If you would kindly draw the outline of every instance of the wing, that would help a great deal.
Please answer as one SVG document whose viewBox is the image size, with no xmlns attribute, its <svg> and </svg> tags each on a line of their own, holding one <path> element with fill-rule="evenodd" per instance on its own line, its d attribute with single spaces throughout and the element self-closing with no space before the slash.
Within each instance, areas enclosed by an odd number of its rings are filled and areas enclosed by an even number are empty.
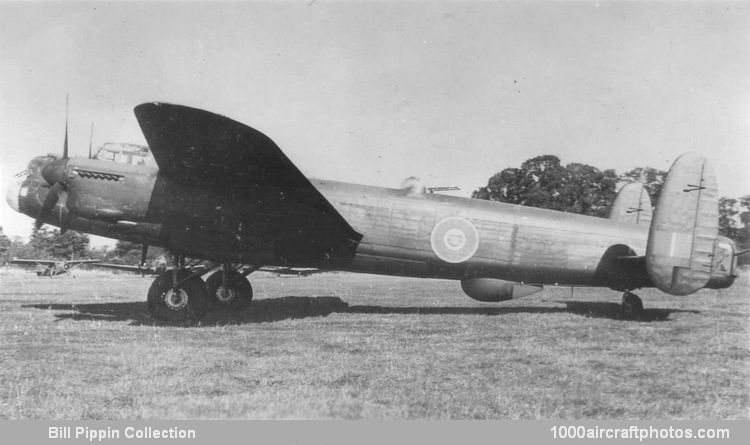
<svg viewBox="0 0 750 445">
<path fill-rule="evenodd" d="M 273 233 L 264 233 L 258 219 L 245 221 L 247 226 L 254 226 L 259 237 L 274 237 L 280 257 L 290 264 L 318 264 L 322 258 L 352 258 L 362 235 L 356 232 L 285 155 L 272 140 L 257 130 L 228 118 L 205 111 L 182 106 L 159 103 L 147 103 L 135 107 L 135 113 L 159 169 L 159 175 L 177 183 L 208 188 L 228 196 L 240 195 L 262 205 L 273 218 Z"/>
<path fill-rule="evenodd" d="M 28 264 L 51 265 L 56 263 L 56 261 L 54 260 L 28 259 L 19 259 L 15 258 L 10 261 L 11 264 Z"/>
<path fill-rule="evenodd" d="M 161 173 L 193 183 L 198 182 L 209 185 L 230 186 L 234 188 L 246 188 L 258 185 L 277 186 L 306 192 L 312 185 L 272 140 L 257 130 L 228 118 L 205 111 L 183 106 L 160 103 L 145 103 L 136 107 L 134 111 L 146 139 Z"/>
<path fill-rule="evenodd" d="M 132 265 L 128 265 L 105 263 L 99 263 L 92 266 L 98 267 L 135 273 L 142 273 L 153 274 L 154 270 L 150 268 L 141 268 L 138 266 Z"/>
<path fill-rule="evenodd" d="M 280 267 L 268 266 L 266 267 L 262 267 L 258 270 L 267 272 L 274 273 L 278 275 L 290 275 L 304 277 L 319 273 L 328 272 L 325 270 L 314 268 L 304 268 L 284 267 Z"/>
<path fill-rule="evenodd" d="M 89 259 L 85 260 L 72 260 L 65 262 L 69 265 L 70 265 L 91 264 L 100 262 L 102 260 L 94 259 Z"/>
</svg>

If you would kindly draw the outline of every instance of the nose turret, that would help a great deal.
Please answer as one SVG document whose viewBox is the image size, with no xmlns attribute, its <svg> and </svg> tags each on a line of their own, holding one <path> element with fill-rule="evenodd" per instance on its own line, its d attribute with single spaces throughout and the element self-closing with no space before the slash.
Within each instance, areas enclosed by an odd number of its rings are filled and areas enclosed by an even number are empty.
<svg viewBox="0 0 750 445">
<path fill-rule="evenodd" d="M 11 208 L 20 213 L 39 219 L 43 200 L 50 195 L 54 184 L 58 184 L 57 179 L 62 179 L 66 172 L 67 159 L 60 159 L 51 155 L 34 157 L 29 163 L 25 171 L 16 175 L 6 191 L 6 201 Z"/>
<path fill-rule="evenodd" d="M 9 186 L 6 193 L 6 201 L 13 210 L 20 213 L 20 208 L 19 203 L 22 184 L 24 178 L 15 178 L 13 182 Z"/>
</svg>

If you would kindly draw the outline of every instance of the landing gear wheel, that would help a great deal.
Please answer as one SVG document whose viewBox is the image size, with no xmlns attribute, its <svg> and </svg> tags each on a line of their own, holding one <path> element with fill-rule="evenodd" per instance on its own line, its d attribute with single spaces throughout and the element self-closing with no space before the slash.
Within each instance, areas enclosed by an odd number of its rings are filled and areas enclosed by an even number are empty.
<svg viewBox="0 0 750 445">
<path fill-rule="evenodd" d="M 180 284 L 176 289 L 172 287 L 173 281 L 172 272 L 168 271 L 162 274 L 154 280 L 148 291 L 147 305 L 149 312 L 154 319 L 173 322 L 192 320 L 201 318 L 208 311 L 208 301 L 205 284 L 200 277 L 194 277 Z M 178 282 L 190 276 L 189 271 L 178 272 Z"/>
<path fill-rule="evenodd" d="M 251 304 L 253 296 L 253 290 L 249 281 L 235 270 L 226 271 L 227 288 L 222 286 L 223 276 L 224 272 L 218 271 L 209 276 L 206 282 L 206 287 L 210 304 L 215 308 L 225 308 L 234 310 L 247 308 Z"/>
<path fill-rule="evenodd" d="M 622 297 L 622 311 L 623 315 L 627 318 L 636 318 L 640 317 L 643 313 L 643 305 L 642 301 L 638 296 L 634 294 L 629 292 L 625 292 Z"/>
</svg>

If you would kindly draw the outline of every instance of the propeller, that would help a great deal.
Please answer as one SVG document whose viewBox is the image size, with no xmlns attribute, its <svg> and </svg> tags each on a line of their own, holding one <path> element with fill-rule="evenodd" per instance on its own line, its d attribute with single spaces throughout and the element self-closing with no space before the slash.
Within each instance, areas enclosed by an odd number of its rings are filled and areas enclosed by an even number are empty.
<svg viewBox="0 0 750 445">
<path fill-rule="evenodd" d="M 35 228 L 38 230 L 43 223 L 43 219 L 51 213 L 59 198 L 64 186 L 62 183 L 54 183 L 49 189 L 47 196 L 43 204 L 38 218 L 35 223 Z"/>
<path fill-rule="evenodd" d="M 49 216 L 62 195 L 65 197 L 65 201 L 67 201 L 67 174 L 66 174 L 68 163 L 68 97 L 66 94 L 66 107 L 65 134 L 63 148 L 63 156 L 59 159 L 55 159 L 51 161 L 41 169 L 41 175 L 50 187 L 35 224 L 37 231 L 43 224 L 45 219 Z M 66 221 L 62 221 L 61 234 L 67 232 Z M 62 220 L 62 206 L 60 209 L 60 217 Z"/>
<path fill-rule="evenodd" d="M 90 135 L 90 141 L 88 155 L 88 159 L 92 159 L 92 146 L 93 136 L 94 124 L 93 120 L 91 124 Z"/>
<path fill-rule="evenodd" d="M 67 94 L 66 95 L 66 107 L 65 128 L 65 133 L 63 151 L 63 159 L 67 159 L 68 157 L 68 116 L 69 98 Z"/>
</svg>

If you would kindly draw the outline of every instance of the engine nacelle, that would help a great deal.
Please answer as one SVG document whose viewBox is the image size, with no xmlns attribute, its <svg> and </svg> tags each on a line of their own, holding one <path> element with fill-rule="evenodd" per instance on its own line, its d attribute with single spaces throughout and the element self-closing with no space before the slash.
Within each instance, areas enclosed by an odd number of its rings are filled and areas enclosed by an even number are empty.
<svg viewBox="0 0 750 445">
<path fill-rule="evenodd" d="M 466 279 L 461 281 L 461 287 L 466 294 L 473 299 L 484 302 L 498 302 L 526 296 L 540 291 L 544 288 L 540 286 L 525 285 L 497 279 L 485 278 L 475 278 L 473 279 Z"/>
</svg>

